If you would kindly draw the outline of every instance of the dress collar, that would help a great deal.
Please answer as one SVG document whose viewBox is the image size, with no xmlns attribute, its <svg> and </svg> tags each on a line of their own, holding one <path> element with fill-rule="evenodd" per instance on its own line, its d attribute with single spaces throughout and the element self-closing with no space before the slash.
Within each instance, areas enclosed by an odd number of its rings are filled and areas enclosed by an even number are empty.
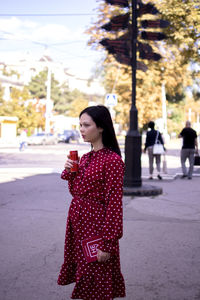
<svg viewBox="0 0 200 300">
<path fill-rule="evenodd" d="M 105 152 L 104 151 L 108 148 L 104 147 L 96 151 L 92 150 L 91 151 L 92 156 L 93 155 L 97 155 L 99 153 Z"/>
</svg>

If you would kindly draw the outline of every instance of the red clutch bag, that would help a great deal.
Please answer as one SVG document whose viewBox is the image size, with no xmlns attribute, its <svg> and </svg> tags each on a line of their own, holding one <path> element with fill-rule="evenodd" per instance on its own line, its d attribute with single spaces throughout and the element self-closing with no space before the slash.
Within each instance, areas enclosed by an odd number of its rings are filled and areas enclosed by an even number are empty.
<svg viewBox="0 0 200 300">
<path fill-rule="evenodd" d="M 82 243 L 83 252 L 86 259 L 88 263 L 91 262 L 93 262 L 97 260 L 97 253 L 99 242 L 103 239 L 99 236 L 93 236 L 93 237 L 82 240 L 81 245 Z"/>
</svg>

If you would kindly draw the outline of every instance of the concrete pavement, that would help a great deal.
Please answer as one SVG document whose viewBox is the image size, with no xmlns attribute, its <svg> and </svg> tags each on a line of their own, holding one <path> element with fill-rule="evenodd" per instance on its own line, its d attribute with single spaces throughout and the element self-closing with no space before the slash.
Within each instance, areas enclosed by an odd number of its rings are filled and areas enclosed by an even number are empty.
<svg viewBox="0 0 200 300">
<path fill-rule="evenodd" d="M 155 181 L 154 184 L 162 186 L 164 193 L 156 197 L 132 198 L 124 196 L 124 235 L 120 242 L 122 270 L 126 281 L 127 295 L 126 299 L 131 300 L 195 300 L 200 299 L 200 185 L 200 178 L 196 177 L 189 181 L 180 179 L 160 181 Z M 0 240 L 0 276 L 1 280 L 0 287 L 0 299 L 5 300 L 69 300 L 73 285 L 63 287 L 57 286 L 56 281 L 60 266 L 63 260 L 63 252 L 66 216 L 71 197 L 67 191 L 65 182 L 60 180 L 59 174 L 39 174 L 0 184 L 0 225 L 1 229 Z"/>
<path fill-rule="evenodd" d="M 164 181 L 154 180 L 151 184 L 162 187 L 164 194 L 154 197 L 124 197 L 124 235 L 120 242 L 122 271 L 126 281 L 127 300 L 200 300 L 200 185 L 199 168 L 195 168 L 195 175 L 192 180 L 181 179 L 176 175 L 181 172 L 179 157 L 172 152 L 168 157 L 168 174 L 164 174 Z M 74 284 L 65 287 L 57 286 L 57 277 L 63 258 L 65 227 L 67 213 L 71 197 L 64 181 L 60 180 L 60 175 L 55 168 L 34 166 L 36 159 L 31 167 L 20 165 L 21 161 L 13 167 L 5 159 L 0 175 L 0 300 L 69 300 Z M 143 171 L 143 182 L 148 184 L 147 155 L 142 155 Z M 20 153 L 19 157 L 23 157 L 24 153 Z"/>
<path fill-rule="evenodd" d="M 161 185 L 164 192 L 162 195 L 156 197 L 124 199 L 125 207 L 124 240 L 122 240 L 122 253 L 126 258 L 123 262 L 124 269 L 129 271 L 126 273 L 127 291 L 127 299 L 155 299 L 178 300 L 200 299 L 200 198 L 199 178 L 195 177 L 192 181 L 177 179 L 172 181 L 158 182 L 156 184 Z"/>
</svg>

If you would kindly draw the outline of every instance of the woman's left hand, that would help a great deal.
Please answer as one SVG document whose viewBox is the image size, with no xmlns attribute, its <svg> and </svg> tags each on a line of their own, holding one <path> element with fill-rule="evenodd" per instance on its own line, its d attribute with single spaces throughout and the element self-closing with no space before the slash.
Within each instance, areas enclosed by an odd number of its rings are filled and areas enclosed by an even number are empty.
<svg viewBox="0 0 200 300">
<path fill-rule="evenodd" d="M 104 252 L 100 250 L 98 250 L 97 253 L 97 258 L 98 262 L 106 262 L 110 257 L 110 253 Z"/>
</svg>

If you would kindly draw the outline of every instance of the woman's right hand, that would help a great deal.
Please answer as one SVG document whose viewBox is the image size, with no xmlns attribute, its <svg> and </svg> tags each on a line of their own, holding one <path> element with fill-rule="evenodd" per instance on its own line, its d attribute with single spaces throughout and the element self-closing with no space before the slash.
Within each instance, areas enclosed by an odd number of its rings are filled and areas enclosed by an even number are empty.
<svg viewBox="0 0 200 300">
<path fill-rule="evenodd" d="M 67 156 L 68 159 L 66 161 L 64 167 L 67 172 L 70 172 L 70 170 L 73 166 L 74 161 L 69 158 L 71 156 Z"/>
</svg>

